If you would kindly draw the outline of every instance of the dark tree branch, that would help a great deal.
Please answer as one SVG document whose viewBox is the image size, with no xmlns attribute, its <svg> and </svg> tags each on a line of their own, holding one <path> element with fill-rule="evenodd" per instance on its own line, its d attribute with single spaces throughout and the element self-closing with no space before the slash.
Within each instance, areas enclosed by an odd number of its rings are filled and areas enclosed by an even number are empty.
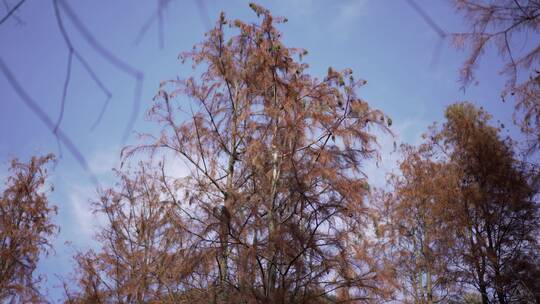
<svg viewBox="0 0 540 304">
<path fill-rule="evenodd" d="M 440 38 L 444 39 L 447 35 L 447 33 L 439 26 L 436 23 L 425 11 L 422 7 L 417 4 L 414 0 L 406 0 L 409 4 L 422 18 L 439 36 Z"/>
<path fill-rule="evenodd" d="M 115 55 L 101 44 L 95 38 L 80 20 L 80 19 L 66 2 L 62 0 L 58 0 L 62 8 L 75 27 L 82 36 L 96 52 L 100 55 L 112 65 L 123 72 L 129 75 L 135 79 L 134 102 L 132 112 L 122 138 L 123 141 L 127 140 L 139 113 L 142 95 L 142 87 L 144 79 L 144 74 L 140 71 Z"/>
<path fill-rule="evenodd" d="M 448 36 L 448 33 L 441 28 L 427 13 L 421 6 L 417 4 L 415 0 L 407 0 L 407 2 L 422 18 L 432 29 L 440 38 L 440 40 L 437 44 L 434 50 L 433 56 L 430 65 L 435 66 L 438 60 L 438 59 L 444 39 Z"/>
<path fill-rule="evenodd" d="M 135 45 L 139 44 L 142 40 L 149 29 L 153 23 L 157 20 L 158 25 L 158 38 L 159 48 L 162 49 L 164 48 L 164 25 L 163 12 L 167 7 L 167 6 L 171 0 L 157 0 L 157 8 L 155 12 L 151 15 L 141 28 L 134 42 Z"/>
<path fill-rule="evenodd" d="M 43 110 L 38 104 L 37 102 L 32 99 L 15 78 L 14 76 L 2 59 L 0 57 L 0 70 L 4 75 L 12 87 L 23 102 L 49 129 L 56 137 L 60 142 L 66 146 L 68 150 L 74 157 L 79 164 L 87 173 L 92 183 L 98 188 L 100 188 L 98 180 L 91 170 L 85 158 L 69 137 L 64 133 L 62 129 L 57 129 L 56 133 L 54 132 L 55 126 L 52 120 Z"/>
<path fill-rule="evenodd" d="M 0 21 L 0 25 L 1 25 L 6 21 L 8 20 L 10 16 L 12 16 L 15 12 L 15 11 L 19 9 L 19 7 L 27 0 L 21 0 L 10 10 L 8 12 Z"/>
<path fill-rule="evenodd" d="M 61 101 L 60 113 L 55 126 L 53 133 L 55 133 L 56 134 L 59 127 L 62 121 L 64 113 L 65 107 L 65 103 L 70 80 L 71 76 L 71 70 L 73 54 L 73 52 L 70 48 L 70 51 L 68 55 L 67 67 L 65 79 L 63 87 L 63 89 Z"/>
<path fill-rule="evenodd" d="M 112 93 L 106 87 L 93 70 L 90 66 L 86 60 L 78 51 L 73 45 L 65 28 L 61 14 L 58 5 L 58 0 L 54 0 L 53 3 L 55 11 L 55 16 L 59 29 L 68 49 L 69 54 L 68 63 L 68 70 L 66 76 L 66 81 L 64 87 L 64 93 L 62 99 L 62 103 L 61 112 L 63 115 L 65 101 L 65 97 L 67 93 L 67 84 L 69 83 L 70 75 L 70 66 L 72 59 L 71 57 L 74 56 L 82 65 L 92 79 L 103 92 L 105 94 L 106 98 L 105 102 L 96 121 L 92 124 L 91 131 L 98 125 L 102 118 L 112 96 Z M 61 118 L 60 116 L 57 126 L 59 125 Z"/>
<path fill-rule="evenodd" d="M 16 21 L 18 26 L 19 25 L 25 24 L 25 22 L 19 18 L 16 14 L 12 14 L 12 19 L 13 17 Z M 3 0 L 3 3 L 6 9 L 6 11 L 10 11 L 10 6 L 7 1 L 8 0 Z"/>
</svg>

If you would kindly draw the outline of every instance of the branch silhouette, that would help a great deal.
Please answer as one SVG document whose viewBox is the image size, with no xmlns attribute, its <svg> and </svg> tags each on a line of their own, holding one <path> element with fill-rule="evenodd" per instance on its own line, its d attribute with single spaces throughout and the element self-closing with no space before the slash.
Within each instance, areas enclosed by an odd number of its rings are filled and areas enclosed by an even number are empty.
<svg viewBox="0 0 540 304">
<path fill-rule="evenodd" d="M 79 18 L 65 0 L 56 0 L 65 14 L 70 20 L 76 29 L 87 42 L 95 51 L 112 65 L 121 71 L 133 77 L 135 81 L 134 98 L 134 102 L 132 111 L 125 130 L 122 137 L 122 142 L 126 141 L 132 129 L 140 110 L 143 81 L 144 81 L 144 73 L 118 57 L 102 45 L 97 40 L 80 20 Z"/>
<path fill-rule="evenodd" d="M 12 14 L 11 18 L 15 19 L 17 25 L 23 25 L 26 23 L 18 17 L 15 13 L 12 13 Z M 5 7 L 8 12 L 11 10 L 11 6 L 10 5 L 7 1 L 8 0 L 2 0 L 3 3 Z"/>
<path fill-rule="evenodd" d="M 444 39 L 447 35 L 447 33 L 439 26 L 436 23 L 423 8 L 419 5 L 413 0 L 406 0 L 409 4 L 422 18 L 440 37 L 440 38 Z"/>
<path fill-rule="evenodd" d="M 15 11 L 19 9 L 20 7 L 26 0 L 21 0 L 12 8 L 8 12 L 0 21 L 0 25 L 1 25 L 9 19 L 15 12 Z"/>
<path fill-rule="evenodd" d="M 442 44 L 444 40 L 448 35 L 448 33 L 442 29 L 424 9 L 414 0 L 407 0 L 407 2 L 420 16 L 433 31 L 441 38 L 435 47 L 433 56 L 431 62 L 430 66 L 435 66 L 441 50 Z"/>
<path fill-rule="evenodd" d="M 167 7 L 171 0 L 157 0 L 157 7 L 155 11 L 142 26 L 135 40 L 134 39 L 134 44 L 137 45 L 141 42 L 147 32 L 154 22 L 157 20 L 158 32 L 158 38 L 159 48 L 162 49 L 164 48 L 164 27 L 163 12 Z"/>
<path fill-rule="evenodd" d="M 58 141 L 65 145 L 69 151 L 79 164 L 87 173 L 92 183 L 98 188 L 100 188 L 98 180 L 90 168 L 87 161 L 83 155 L 67 134 L 65 134 L 61 128 L 55 129 L 56 127 L 52 120 L 38 104 L 35 100 L 34 101 L 19 83 L 4 61 L 0 57 L 0 70 L 4 75 L 16 93 L 27 107 L 39 118 L 56 137 Z"/>
<path fill-rule="evenodd" d="M 105 95 L 106 99 L 96 120 L 92 125 L 90 130 L 94 130 L 101 120 L 110 101 L 112 94 L 99 78 L 96 73 L 91 67 L 86 60 L 73 45 L 70 38 L 65 29 L 64 23 L 58 6 L 58 1 L 54 0 L 53 3 L 54 4 L 55 16 L 59 29 L 64 40 L 69 53 L 68 56 L 68 67 L 66 75 L 66 79 L 64 84 L 63 93 L 61 104 L 61 114 L 63 113 L 67 89 L 69 83 L 71 67 L 72 57 L 75 57 L 82 65 L 92 79 Z M 57 123 L 57 127 L 60 123 L 62 115 L 61 115 Z"/>
</svg>

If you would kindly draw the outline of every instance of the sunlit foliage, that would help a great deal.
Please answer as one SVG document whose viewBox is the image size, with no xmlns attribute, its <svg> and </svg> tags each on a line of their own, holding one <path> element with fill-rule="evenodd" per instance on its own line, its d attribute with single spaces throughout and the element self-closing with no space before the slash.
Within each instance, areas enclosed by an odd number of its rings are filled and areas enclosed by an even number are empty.
<svg viewBox="0 0 540 304">
<path fill-rule="evenodd" d="M 3 192 L 0 196 L 0 303 L 38 303 L 44 301 L 38 289 L 41 278 L 34 274 L 41 255 L 50 251 L 51 247 L 50 239 L 58 229 L 52 222 L 51 216 L 56 213 L 56 207 L 50 205 L 47 196 L 49 191 L 46 179 L 47 175 L 46 165 L 54 158 L 51 154 L 43 157 L 34 157 L 26 164 L 16 159 L 12 161 Z"/>
</svg>

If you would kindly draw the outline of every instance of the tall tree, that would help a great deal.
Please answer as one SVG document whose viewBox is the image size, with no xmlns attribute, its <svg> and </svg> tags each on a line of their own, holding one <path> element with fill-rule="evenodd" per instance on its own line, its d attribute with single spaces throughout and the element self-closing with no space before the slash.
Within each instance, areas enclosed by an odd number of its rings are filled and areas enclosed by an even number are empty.
<svg viewBox="0 0 540 304">
<path fill-rule="evenodd" d="M 388 241 L 387 249 L 395 266 L 398 285 L 405 303 L 438 303 L 446 301 L 455 295 L 457 289 L 456 279 L 451 269 L 451 262 L 452 249 L 455 245 L 455 236 L 452 232 L 456 214 L 452 211 L 458 191 L 455 170 L 443 160 L 437 160 L 432 144 L 426 143 L 417 148 L 407 145 L 402 146 L 403 159 L 399 164 L 399 173 L 389 175 L 389 189 L 377 196 L 377 206 L 376 229 L 378 238 Z"/>
<path fill-rule="evenodd" d="M 537 185 L 533 182 L 538 173 L 514 158 L 512 142 L 508 139 L 500 139 L 499 130 L 489 125 L 490 115 L 482 109 L 478 109 L 469 103 L 458 103 L 446 108 L 446 121 L 440 129 L 435 128 L 431 138 L 448 157 L 449 161 L 459 173 L 460 197 L 455 207 L 460 222 L 457 226 L 456 234 L 461 241 L 458 251 L 458 266 L 462 269 L 459 275 L 477 288 L 482 296 L 482 303 L 489 303 L 495 301 L 502 303 L 521 303 L 522 299 L 515 297 L 517 287 L 514 283 L 520 280 L 518 272 L 513 271 L 514 264 L 525 255 L 533 253 L 539 226 L 538 206 L 534 199 L 537 192 Z"/>
<path fill-rule="evenodd" d="M 540 225 L 536 196 L 538 191 L 537 172 L 534 168 L 516 159 L 513 152 L 515 148 L 512 140 L 500 138 L 499 129 L 489 125 L 490 115 L 467 102 L 450 105 L 445 112 L 446 121 L 440 126 L 434 125 L 425 137 L 427 141 L 417 148 L 404 146 L 402 150 L 404 156 L 399 173 L 390 176 L 390 190 L 378 196 L 379 208 L 376 230 L 380 240 L 384 241 L 395 265 L 397 278 L 404 300 L 414 303 L 430 303 L 452 301 L 471 302 L 474 298 L 467 299 L 454 291 L 476 288 L 482 303 L 525 303 L 533 301 L 538 293 L 530 274 L 523 270 L 528 267 L 533 273 L 536 268 L 538 242 L 537 236 Z"/>
<path fill-rule="evenodd" d="M 7 177 L 6 186 L 0 197 L 0 303 L 41 303 L 43 299 L 38 289 L 38 285 L 41 279 L 34 274 L 41 254 L 46 253 L 51 249 L 50 238 L 56 231 L 56 227 L 52 222 L 51 216 L 56 212 L 56 207 L 51 206 L 47 198 L 48 190 L 45 190 L 47 173 L 45 165 L 53 159 L 52 154 L 42 157 L 34 157 L 27 163 L 23 163 L 16 159 L 12 161 L 10 169 L 11 175 Z"/>
<path fill-rule="evenodd" d="M 200 303 L 208 301 L 207 293 L 208 286 L 201 282 L 205 282 L 204 277 L 208 272 L 208 265 L 214 262 L 215 258 L 206 251 L 206 239 L 193 239 L 196 235 L 185 233 L 192 228 L 183 220 L 181 215 L 185 208 L 170 191 L 175 187 L 169 184 L 170 180 L 166 177 L 163 164 L 158 170 L 149 168 L 148 164 L 141 164 L 134 173 L 124 172 L 117 172 L 120 180 L 117 186 L 103 191 L 99 200 L 94 203 L 97 212 L 105 216 L 107 224 L 96 236 L 102 247 L 98 252 L 92 250 L 87 252 L 77 254 L 75 260 L 80 274 L 77 278 L 80 291 L 73 290 L 72 284 L 65 284 L 66 296 L 66 303 Z"/>
<path fill-rule="evenodd" d="M 273 25 L 288 20 L 274 17 L 265 8 L 250 4 L 261 22 L 248 24 L 238 20 L 227 20 L 223 14 L 203 42 L 195 46 L 192 52 L 181 54 L 182 62 L 191 61 L 197 77 L 163 82 L 149 113 L 150 118 L 160 123 L 163 128 L 159 136 L 147 135 L 148 144 L 125 149 L 125 159 L 143 152 L 169 153 L 185 161 L 190 172 L 187 178 L 169 180 L 161 178 L 159 187 L 152 187 L 151 197 L 166 197 L 177 204 L 175 224 L 182 241 L 173 239 L 175 251 L 186 256 L 173 259 L 179 265 L 167 269 L 190 269 L 184 279 L 173 275 L 178 293 L 185 296 L 204 291 L 205 298 L 191 298 L 191 302 L 244 303 L 318 303 L 348 301 L 374 301 L 385 294 L 385 273 L 380 262 L 370 257 L 371 246 L 364 229 L 367 212 L 363 203 L 369 187 L 361 168 L 365 160 L 377 157 L 376 138 L 368 129 L 377 126 L 385 130 L 389 119 L 357 96 L 355 91 L 366 82 L 354 78 L 351 70 L 337 71 L 331 68 L 323 79 L 312 77 L 306 71 L 309 66 L 301 61 L 308 51 L 286 47 L 281 41 L 281 34 Z M 108 220 L 110 225 L 133 227 L 126 217 L 118 216 Z M 83 296 L 87 289 L 103 291 L 90 280 L 81 280 Z M 128 204 L 141 205 L 146 199 L 135 193 Z M 115 273 L 105 271 L 102 285 L 114 279 Z M 82 276 L 91 275 L 95 268 L 80 267 Z M 227 28 L 235 29 L 239 34 L 231 36 L 224 34 Z M 149 295 L 141 301 L 157 301 L 156 294 Z M 123 299 L 128 302 L 137 302 L 135 298 Z M 160 253 L 164 249 L 149 246 Z M 123 266 L 135 271 L 135 265 Z"/>
</svg>

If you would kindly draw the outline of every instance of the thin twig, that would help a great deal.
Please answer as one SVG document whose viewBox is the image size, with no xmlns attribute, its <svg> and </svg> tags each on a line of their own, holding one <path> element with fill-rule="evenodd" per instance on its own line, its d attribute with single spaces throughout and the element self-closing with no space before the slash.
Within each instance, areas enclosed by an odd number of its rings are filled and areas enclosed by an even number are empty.
<svg viewBox="0 0 540 304">
<path fill-rule="evenodd" d="M 409 4 L 424 20 L 440 37 L 440 38 L 444 39 L 447 35 L 447 34 L 441 27 L 437 25 L 433 19 L 426 13 L 424 9 L 420 6 L 413 0 L 406 0 Z"/>
<path fill-rule="evenodd" d="M 65 104 L 67 93 L 68 88 L 71 76 L 71 68 L 72 64 L 73 52 L 71 48 L 68 55 L 67 68 L 63 89 L 61 101 L 60 113 L 55 126 L 53 133 L 55 133 L 56 134 L 59 127 L 63 118 L 65 108 Z"/>
<path fill-rule="evenodd" d="M 504 32 L 504 36 L 505 46 L 507 50 L 511 63 L 512 68 L 511 82 L 512 87 L 515 87 L 517 79 L 517 65 L 514 59 L 510 45 L 508 39 L 508 32 Z"/>
<path fill-rule="evenodd" d="M 0 20 L 0 25 L 2 25 L 10 16 L 14 14 L 14 12 L 27 0 L 21 0 Z"/>
<path fill-rule="evenodd" d="M 96 40 L 96 39 L 82 23 L 78 17 L 67 3 L 65 0 L 58 0 L 63 10 L 76 28 L 82 36 L 92 48 L 113 66 L 134 78 L 136 82 L 134 92 L 134 102 L 130 118 L 127 125 L 122 138 L 123 141 L 127 140 L 140 111 L 140 107 L 142 94 L 142 89 L 144 78 L 144 73 L 132 66 L 115 55 Z"/>
<path fill-rule="evenodd" d="M 91 131 L 99 124 L 110 101 L 112 94 L 109 89 L 105 86 L 83 56 L 79 53 L 77 49 L 74 47 L 64 26 L 62 17 L 59 10 L 58 4 L 58 0 L 54 0 L 53 3 L 55 12 L 55 16 L 59 29 L 68 49 L 69 55 L 70 57 L 73 56 L 80 62 L 92 79 L 103 92 L 106 97 L 105 103 L 103 105 L 99 115 L 96 121 L 92 124 Z M 70 77 L 69 73 L 70 69 L 68 69 L 68 74 L 66 78 L 66 82 L 68 82 Z M 65 92 L 62 101 L 62 106 L 65 102 Z M 64 87 L 64 93 L 67 89 L 66 85 Z M 63 114 L 63 105 L 61 111 Z"/>
<path fill-rule="evenodd" d="M 155 13 L 151 15 L 148 19 L 143 25 L 140 29 L 138 33 L 136 38 L 133 43 L 136 45 L 137 45 L 141 42 L 145 35 L 148 30 L 155 20 L 157 14 L 155 11 Z"/>
<path fill-rule="evenodd" d="M 157 0 L 157 8 L 155 12 L 151 15 L 141 28 L 134 42 L 135 45 L 139 44 L 142 40 L 153 23 L 157 20 L 158 24 L 158 40 L 159 48 L 162 49 L 164 48 L 164 25 L 163 12 L 166 8 L 170 1 L 171 0 Z"/>
<path fill-rule="evenodd" d="M 70 79 L 71 77 L 71 68 L 73 56 L 73 47 L 70 40 L 68 39 L 59 11 L 57 0 L 54 0 L 53 3 L 57 23 L 66 43 L 68 50 L 68 56 L 67 69 L 64 83 L 62 96 L 61 101 L 60 113 L 56 124 L 53 133 L 56 134 L 59 127 L 61 123 L 63 117 L 65 106 L 65 102 Z M 61 158 L 61 147 L 59 141 L 57 141 L 58 146 L 60 155 Z"/>
<path fill-rule="evenodd" d="M 16 19 L 17 25 L 24 25 L 25 23 L 24 21 L 19 18 L 16 14 L 12 14 L 12 18 Z M 10 6 L 7 2 L 7 0 L 3 0 L 3 3 L 6 9 L 6 11 L 8 11 L 10 10 Z"/>
<path fill-rule="evenodd" d="M 518 0 L 514 0 L 514 2 L 524 15 L 526 18 L 528 15 L 527 13 L 519 3 Z"/>
<path fill-rule="evenodd" d="M 92 125 L 90 129 L 90 131 L 93 131 L 101 121 L 103 117 L 109 103 L 111 98 L 111 96 L 108 96 L 104 103 L 98 116 L 96 119 L 96 120 Z"/>
<path fill-rule="evenodd" d="M 443 30 L 427 13 L 421 6 L 417 4 L 415 0 L 407 0 L 408 3 L 422 18 L 437 34 L 440 38 L 440 40 L 435 47 L 433 55 L 430 64 L 431 67 L 435 67 L 437 63 L 443 43 L 444 39 L 448 36 L 448 33 Z"/>
</svg>

